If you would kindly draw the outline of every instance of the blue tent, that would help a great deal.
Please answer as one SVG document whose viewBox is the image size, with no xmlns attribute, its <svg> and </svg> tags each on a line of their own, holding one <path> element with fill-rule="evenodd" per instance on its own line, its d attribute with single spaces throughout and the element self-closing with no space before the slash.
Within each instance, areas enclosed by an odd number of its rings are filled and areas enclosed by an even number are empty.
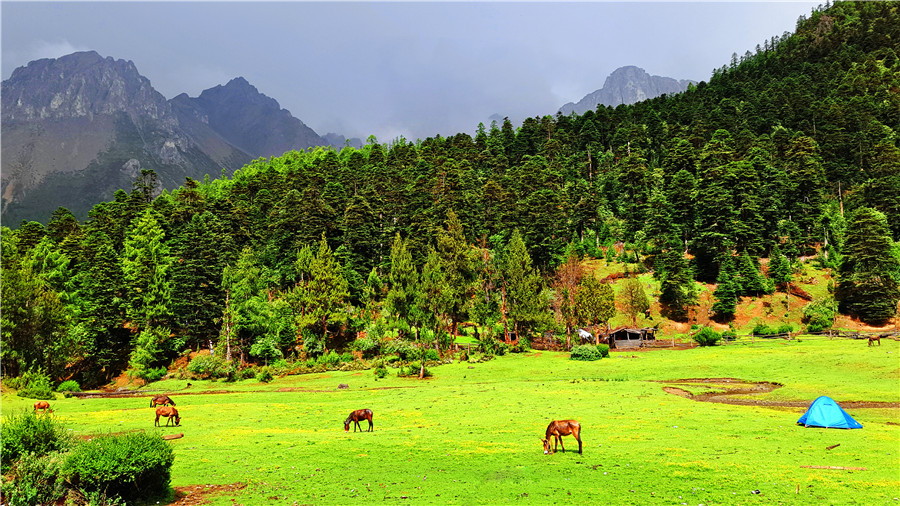
<svg viewBox="0 0 900 506">
<path fill-rule="evenodd" d="M 855 420 L 848 414 L 832 399 L 826 396 L 822 396 L 814 400 L 806 412 L 796 423 L 808 427 L 843 428 L 847 429 L 862 428 L 863 426 Z"/>
</svg>

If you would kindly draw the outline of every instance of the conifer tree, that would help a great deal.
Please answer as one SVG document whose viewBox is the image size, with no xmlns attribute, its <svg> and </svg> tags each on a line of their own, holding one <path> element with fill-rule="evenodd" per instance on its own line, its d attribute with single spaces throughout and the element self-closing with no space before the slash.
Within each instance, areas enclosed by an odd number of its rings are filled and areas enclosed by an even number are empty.
<svg viewBox="0 0 900 506">
<path fill-rule="evenodd" d="M 501 268 L 502 298 L 501 307 L 503 307 L 504 331 L 508 342 L 510 333 L 516 336 L 516 340 L 538 326 L 544 318 L 547 306 L 547 300 L 543 293 L 543 282 L 538 272 L 533 268 L 531 258 L 526 248 L 521 235 L 516 228 L 513 233 L 506 249 Z"/>
<path fill-rule="evenodd" d="M 884 214 L 871 208 L 859 208 L 848 223 L 845 241 L 842 248 L 843 258 L 839 271 L 836 295 L 841 311 L 856 315 L 866 323 L 880 324 L 894 317 L 897 311 L 897 304 L 900 299 L 900 261 L 896 246 L 891 239 L 891 232 Z"/>
<path fill-rule="evenodd" d="M 576 298 L 577 315 L 579 324 L 586 325 L 591 325 L 595 339 L 595 344 L 599 344 L 599 332 L 596 325 L 603 323 L 608 327 L 608 322 L 616 313 L 614 292 L 611 285 L 598 281 L 594 274 L 583 276 L 578 287 Z"/>
<path fill-rule="evenodd" d="M 738 300 L 739 287 L 736 284 L 736 280 L 734 274 L 736 270 L 731 255 L 726 255 L 721 263 L 717 280 L 717 286 L 713 295 L 717 301 L 710 307 L 719 321 L 727 321 L 734 317 Z"/>
<path fill-rule="evenodd" d="M 644 314 L 650 307 L 649 301 L 640 280 L 636 277 L 628 277 L 624 282 L 619 294 L 620 299 L 625 313 L 630 319 L 633 326 L 636 325 L 638 315 Z"/>
<path fill-rule="evenodd" d="M 125 238 L 123 253 L 121 259 L 126 291 L 126 314 L 131 323 L 132 330 L 137 333 L 137 340 L 130 362 L 137 375 L 142 375 L 152 365 L 160 360 L 161 343 L 169 337 L 171 290 L 170 269 L 172 261 L 169 248 L 165 241 L 164 231 L 151 210 L 147 209 L 135 219 Z"/>
</svg>

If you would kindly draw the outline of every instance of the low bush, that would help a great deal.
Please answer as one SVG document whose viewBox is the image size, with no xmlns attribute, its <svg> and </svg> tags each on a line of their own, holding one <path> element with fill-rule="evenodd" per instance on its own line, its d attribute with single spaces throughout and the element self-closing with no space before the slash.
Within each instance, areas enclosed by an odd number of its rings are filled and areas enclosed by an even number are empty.
<svg viewBox="0 0 900 506">
<path fill-rule="evenodd" d="M 580 345 L 572 348 L 570 356 L 570 360 L 587 361 L 594 361 L 603 358 L 595 345 Z"/>
<path fill-rule="evenodd" d="M 704 327 L 692 336 L 693 340 L 701 346 L 714 346 L 722 338 L 722 334 L 709 327 Z"/>
<path fill-rule="evenodd" d="M 802 321 L 806 326 L 807 332 L 819 332 L 831 328 L 833 324 L 835 313 L 831 301 L 817 300 L 809 303 L 804 306 L 803 311 Z"/>
<path fill-rule="evenodd" d="M 187 370 L 198 379 L 212 379 L 224 377 L 226 373 L 226 365 L 224 361 L 218 357 L 211 355 L 201 354 L 194 357 L 187 366 Z"/>
<path fill-rule="evenodd" d="M 20 377 L 6 383 L 17 390 L 17 396 L 27 398 L 47 400 L 51 400 L 55 398 L 50 379 L 42 370 L 31 370 L 26 372 Z"/>
<path fill-rule="evenodd" d="M 73 380 L 67 380 L 69 381 L 62 382 L 56 389 L 57 392 L 80 392 L 82 391 L 77 381 Z"/>
<path fill-rule="evenodd" d="M 60 474 L 63 458 L 59 453 L 38 456 L 32 453 L 24 453 L 12 466 L 9 480 L 4 477 L 2 487 L 3 504 L 11 506 L 25 506 L 51 504 L 55 504 L 66 495 L 66 488 Z"/>
<path fill-rule="evenodd" d="M 316 360 L 317 365 L 323 365 L 330 368 L 336 367 L 340 364 L 341 360 L 341 356 L 337 354 L 333 349 L 327 353 L 319 356 Z"/>
<path fill-rule="evenodd" d="M 434 348 L 428 348 L 423 350 L 421 358 L 427 362 L 430 361 L 439 361 L 440 357 L 438 353 Z"/>
<path fill-rule="evenodd" d="M 93 493 L 100 492 L 110 496 L 118 496 L 127 502 L 167 496 L 168 492 L 174 455 L 172 448 L 155 433 L 133 433 L 117 436 L 100 436 L 77 445 L 70 453 L 66 459 L 61 472 L 68 482 L 86 492 Z"/>
<path fill-rule="evenodd" d="M 31 411 L 23 410 L 22 412 L 5 417 L 0 427 L 0 459 L 4 470 L 21 456 L 30 453 L 40 456 L 67 449 L 72 443 L 71 437 L 65 430 L 53 417 Z"/>
<path fill-rule="evenodd" d="M 377 356 L 381 349 L 380 342 L 374 338 L 369 333 L 366 337 L 357 339 L 351 343 L 350 349 L 361 352 L 364 358 L 371 358 Z"/>
<path fill-rule="evenodd" d="M 422 371 L 421 362 L 413 362 L 405 367 L 401 367 L 398 371 L 398 377 L 418 377 Z M 424 368 L 423 377 L 432 377 L 432 374 L 427 367 Z"/>
<path fill-rule="evenodd" d="M 274 378 L 270 368 L 265 366 L 260 368 L 256 375 L 257 381 L 265 383 L 271 382 Z"/>
<path fill-rule="evenodd" d="M 605 344 L 598 344 L 600 345 L 596 345 L 597 350 L 603 358 L 609 357 L 609 352 L 610 348 L 609 345 Z"/>
</svg>

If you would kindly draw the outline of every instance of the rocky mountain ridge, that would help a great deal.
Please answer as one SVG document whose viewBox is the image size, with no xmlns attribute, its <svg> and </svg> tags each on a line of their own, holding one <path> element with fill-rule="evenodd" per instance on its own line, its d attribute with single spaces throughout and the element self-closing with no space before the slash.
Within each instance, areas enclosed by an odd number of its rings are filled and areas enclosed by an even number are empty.
<svg viewBox="0 0 900 506">
<path fill-rule="evenodd" d="M 64 206 L 82 219 L 95 203 L 112 199 L 119 188 L 129 191 L 134 178 L 143 168 L 156 171 L 161 190 L 179 187 L 187 177 L 198 179 L 232 172 L 258 157 L 278 156 L 289 150 L 328 145 L 338 140 L 343 148 L 346 139 L 336 134 L 322 137 L 243 78 L 206 90 L 194 99 L 183 94 L 169 100 L 157 92 L 131 61 L 119 60 L 89 50 L 53 59 L 39 59 L 15 70 L 2 84 L 2 145 L 0 195 L 2 199 L 2 222 L 16 227 L 20 220 L 46 221 L 54 209 Z"/>
<path fill-rule="evenodd" d="M 697 82 L 688 80 L 677 80 L 673 78 L 651 75 L 641 68 L 634 66 L 627 66 L 616 69 L 606 79 L 603 87 L 587 95 L 576 103 L 569 102 L 560 108 L 560 112 L 565 115 L 572 113 L 581 114 L 589 110 L 594 110 L 599 105 L 615 107 L 622 104 L 631 104 L 656 97 L 665 94 L 679 93 L 687 90 L 689 85 Z"/>
</svg>

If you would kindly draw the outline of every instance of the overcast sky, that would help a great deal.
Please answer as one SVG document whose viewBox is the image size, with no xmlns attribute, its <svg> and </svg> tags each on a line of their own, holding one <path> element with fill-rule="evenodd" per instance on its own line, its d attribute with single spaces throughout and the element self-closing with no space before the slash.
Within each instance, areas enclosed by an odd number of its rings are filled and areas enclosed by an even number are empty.
<svg viewBox="0 0 900 506">
<path fill-rule="evenodd" d="M 491 115 L 509 116 L 517 127 L 524 117 L 553 114 L 566 102 L 574 102 L 602 87 L 607 76 L 618 67 L 635 64 L 651 74 L 683 79 L 708 80 L 713 69 L 728 63 L 733 53 L 743 54 L 772 36 L 795 30 L 797 18 L 821 2 L 577 2 L 573 3 L 449 2 L 428 3 L 404 2 L 20 2 L 2 0 L 2 79 L 8 79 L 14 69 L 38 58 L 54 58 L 77 51 L 94 50 L 103 56 L 133 61 L 139 71 L 167 99 L 184 92 L 192 97 L 240 75 L 321 135 L 331 132 L 364 139 L 372 133 L 383 143 L 402 135 L 409 139 L 474 131 L 479 121 L 489 127 Z"/>
</svg>

